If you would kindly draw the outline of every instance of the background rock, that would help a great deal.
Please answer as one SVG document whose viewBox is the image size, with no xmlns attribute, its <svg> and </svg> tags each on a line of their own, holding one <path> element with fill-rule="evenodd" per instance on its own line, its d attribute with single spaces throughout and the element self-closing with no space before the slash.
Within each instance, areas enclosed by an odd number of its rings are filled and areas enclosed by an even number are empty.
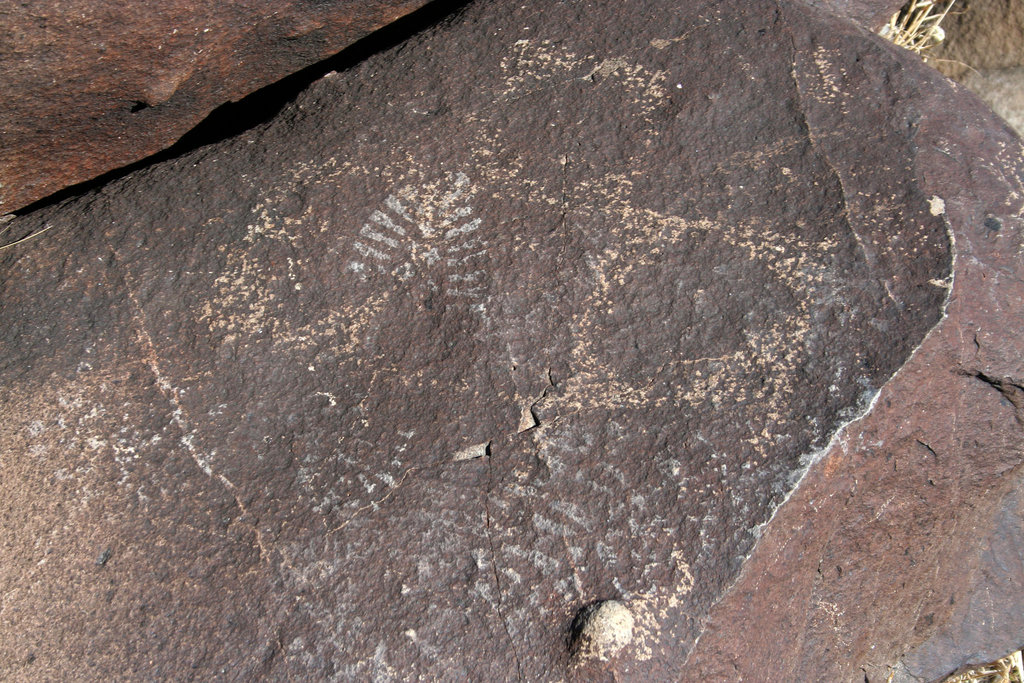
<svg viewBox="0 0 1024 683">
<path fill-rule="evenodd" d="M 929 61 L 936 68 L 976 93 L 1019 134 L 1024 135 L 1024 4 L 1010 0 L 991 0 L 984 2 L 973 0 L 962 0 L 956 5 L 956 10 L 944 23 L 947 39 L 930 53 Z"/>
<path fill-rule="evenodd" d="M 1024 67 L 1011 68 L 967 73 L 960 79 L 962 83 L 977 94 L 1020 135 L 1024 135 Z"/>
<path fill-rule="evenodd" d="M 959 80 L 972 71 L 986 72 L 1024 66 L 1024 7 L 1014 0 L 958 0 L 954 10 L 942 24 L 947 39 L 931 52 L 935 67 L 952 78 Z"/>
<path fill-rule="evenodd" d="M 948 588 L 971 586 L 947 553 L 979 553 L 972 526 L 992 519 L 1002 503 L 981 493 L 1012 484 L 1021 456 L 1015 412 L 999 403 L 1020 382 L 1020 248 L 1020 145 L 915 58 L 854 26 L 797 3 L 650 2 L 646 12 L 623 15 L 619 2 L 559 3 L 475 3 L 450 22 L 313 85 L 269 124 L 10 222 L 11 237 L 48 232 L 0 255 L 4 327 L 0 335 L 0 495 L 5 561 L 0 567 L 0 672 L 13 679 L 133 677 L 416 678 L 560 680 L 569 676 L 571 622 L 590 604 L 617 599 L 634 619 L 631 642 L 585 679 L 701 680 L 709 677 L 846 680 L 890 664 L 952 622 Z"/>
<path fill-rule="evenodd" d="M 141 159 L 171 145 L 218 106 L 233 101 L 331 55 L 382 26 L 425 4 L 427 0 L 376 0 L 311 2 L 307 0 L 204 2 L 170 0 L 156 4 L 114 2 L 110 0 L 65 0 L 41 3 L 6 3 L 0 7 L 0 80 L 5 98 L 0 113 L 0 214 L 10 212 L 57 191 Z M 244 109 L 233 111 L 231 118 L 244 118 L 253 112 Z"/>
</svg>

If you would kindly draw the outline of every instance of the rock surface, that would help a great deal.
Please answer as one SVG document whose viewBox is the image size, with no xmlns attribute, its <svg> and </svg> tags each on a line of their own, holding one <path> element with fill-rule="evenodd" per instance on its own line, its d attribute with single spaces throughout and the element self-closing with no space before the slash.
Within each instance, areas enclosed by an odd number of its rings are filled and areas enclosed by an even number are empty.
<svg viewBox="0 0 1024 683">
<path fill-rule="evenodd" d="M 315 1 L 311 0 L 202 2 L 175 0 L 157 3 L 128 3 L 111 0 L 52 0 L 40 3 L 6 3 L 0 7 L 0 77 L 4 98 L 0 113 L 0 214 L 11 212 L 70 185 L 88 180 L 170 146 L 218 106 L 233 101 L 333 54 L 376 29 L 425 4 L 427 0 Z"/>
<path fill-rule="evenodd" d="M 1024 488 L 1018 478 L 1002 500 L 994 517 L 978 527 L 978 556 L 970 558 L 970 569 L 973 579 L 969 588 L 961 592 L 948 622 L 937 627 L 926 641 L 904 656 L 898 671 L 902 681 L 932 681 L 942 674 L 998 660 L 1021 647 L 1020 634 L 1024 633 L 1024 617 L 1019 596 L 1024 595 Z"/>
<path fill-rule="evenodd" d="M 941 206 L 955 245 L 955 286 L 945 316 L 898 374 L 885 386 L 868 415 L 848 427 L 835 441 L 770 523 L 729 594 L 711 612 L 698 648 L 690 652 L 687 667 L 708 675 L 756 680 L 770 670 L 773 680 L 937 680 L 966 662 L 989 662 L 1020 647 L 1015 621 L 1024 608 L 1020 593 L 1006 590 L 1020 584 L 1019 565 L 992 560 L 1021 543 L 1019 507 L 1012 505 L 1014 491 L 1021 491 L 1024 453 L 1024 340 L 1016 331 L 1024 318 L 1024 242 L 1021 230 L 1024 211 L 1024 160 L 1019 139 L 971 97 L 960 99 L 945 80 L 908 57 L 905 69 L 892 69 L 884 76 L 887 86 L 900 93 L 913 125 L 915 184 L 923 193 L 944 198 Z M 845 179 L 863 167 L 885 168 L 886 144 L 846 157 L 831 155 L 838 174 Z M 850 134 L 834 116 L 860 105 L 850 96 L 838 95 L 833 107 L 807 112 L 810 122 L 835 123 L 833 145 Z M 832 38 L 837 54 L 855 54 L 862 39 L 855 31 Z M 739 636 L 735 623 L 753 618 L 760 626 Z M 852 93 L 839 69 L 831 79 L 841 93 Z"/>
<path fill-rule="evenodd" d="M 979 553 L 972 528 L 995 518 L 999 503 L 980 492 L 1013 485 L 1021 457 L 1014 388 L 1021 383 L 1020 297 L 1020 146 L 954 93 L 918 61 L 868 33 L 802 4 L 650 1 L 644 11 L 625 15 L 616 1 L 558 4 L 476 2 L 451 21 L 311 87 L 273 121 L 240 137 L 127 176 L 94 193 L 7 223 L 12 237 L 48 231 L 0 256 L 4 326 L 0 342 L 0 520 L 5 561 L 0 566 L 0 673 L 22 681 L 75 677 L 349 679 L 558 680 L 573 677 L 570 629 L 586 606 L 615 599 L 633 619 L 631 639 L 584 678 L 626 680 L 799 679 L 863 677 L 862 667 L 891 665 L 950 621 L 949 594 L 971 582 L 946 552 Z M 894 608 L 883 619 L 869 609 L 876 595 Z"/>
<path fill-rule="evenodd" d="M 807 0 L 807 4 L 846 18 L 860 24 L 871 31 L 878 31 L 900 7 L 905 4 L 904 0 Z"/>
</svg>

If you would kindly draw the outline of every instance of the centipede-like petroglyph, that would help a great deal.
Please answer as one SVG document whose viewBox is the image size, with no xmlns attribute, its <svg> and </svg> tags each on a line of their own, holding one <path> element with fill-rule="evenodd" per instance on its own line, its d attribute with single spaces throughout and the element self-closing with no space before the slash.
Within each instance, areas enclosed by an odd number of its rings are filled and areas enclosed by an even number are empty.
<svg viewBox="0 0 1024 683">
<path fill-rule="evenodd" d="M 438 272 L 446 293 L 450 296 L 479 300 L 486 294 L 488 275 L 484 266 L 487 258 L 487 241 L 481 236 L 482 219 L 473 215 L 473 207 L 468 203 L 475 191 L 466 173 L 458 172 L 447 176 L 444 182 L 430 184 L 420 187 L 406 186 L 386 197 L 381 206 L 370 214 L 359 230 L 357 237 L 352 243 L 353 258 L 347 267 L 365 279 L 373 273 L 390 275 L 404 281 L 418 274 L 432 280 Z"/>
</svg>

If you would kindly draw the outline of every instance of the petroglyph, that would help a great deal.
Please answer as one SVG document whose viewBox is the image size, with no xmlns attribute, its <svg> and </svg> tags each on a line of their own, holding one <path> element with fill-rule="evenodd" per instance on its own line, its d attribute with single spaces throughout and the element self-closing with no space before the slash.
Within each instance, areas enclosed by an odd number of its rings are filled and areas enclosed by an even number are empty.
<svg viewBox="0 0 1024 683">
<path fill-rule="evenodd" d="M 546 40 L 534 41 L 523 39 L 512 45 L 512 53 L 501 60 L 501 67 L 505 75 L 505 85 L 499 99 L 516 99 L 552 88 L 578 78 L 597 85 L 610 84 L 627 92 L 637 114 L 649 122 L 650 115 L 668 93 L 666 85 L 667 75 L 665 71 L 650 69 L 635 61 L 635 57 L 616 56 L 601 58 L 595 55 L 580 56 L 575 52 Z"/>
<path fill-rule="evenodd" d="M 0 393 L 0 411 L 9 419 L 0 424 L 0 441 L 30 454 L 40 477 L 48 478 L 74 488 L 75 509 L 87 509 L 95 497 L 111 486 L 122 491 L 144 505 L 149 491 L 136 472 L 157 448 L 176 442 L 186 447 L 187 435 L 181 435 L 179 417 L 172 412 L 164 422 L 146 426 L 137 421 L 137 409 L 124 387 L 128 383 L 129 373 L 119 370 L 81 371 L 75 379 L 28 391 L 25 387 L 15 386 Z M 11 464 L 0 459 L 0 469 Z"/>
<path fill-rule="evenodd" d="M 704 218 L 693 220 L 638 206 L 632 199 L 634 180 L 618 173 L 574 186 L 574 214 L 580 220 L 614 226 L 615 239 L 593 244 L 586 260 L 593 289 L 574 324 L 578 331 L 572 355 L 573 372 L 562 391 L 522 406 L 521 429 L 536 426 L 536 409 L 563 416 L 579 411 L 622 408 L 641 409 L 668 405 L 693 409 L 705 403 L 722 408 L 758 401 L 766 403 L 768 415 L 777 420 L 796 388 L 794 370 L 806 361 L 803 341 L 811 332 L 810 310 L 820 304 L 818 291 L 831 275 L 826 266 L 843 246 L 841 237 L 814 240 L 803 236 L 804 226 L 776 226 L 754 217 L 738 224 Z M 688 257 L 709 265 L 706 287 L 684 293 L 685 306 L 677 306 L 677 311 L 692 309 L 695 329 L 708 324 L 697 321 L 714 317 L 719 297 L 738 295 L 744 279 L 729 281 L 724 264 L 748 263 L 750 269 L 764 272 L 794 305 L 769 321 L 758 320 L 756 325 L 742 324 L 741 347 L 690 359 L 660 349 L 647 359 L 653 371 L 649 382 L 641 385 L 621 381 L 601 346 L 607 337 L 583 331 L 597 329 L 613 330 L 617 318 L 628 313 L 620 308 L 623 294 L 668 259 Z M 762 457 L 774 443 L 762 428 L 748 438 Z M 757 373 L 771 380 L 752 388 L 745 379 Z M 698 255 L 715 248 L 720 253 L 707 262 Z"/>
<path fill-rule="evenodd" d="M 356 257 L 349 262 L 348 268 L 365 279 L 370 271 L 389 275 L 406 282 L 417 275 L 431 281 L 438 269 L 446 295 L 468 299 L 480 299 L 487 293 L 487 242 L 477 234 L 482 225 L 482 219 L 474 216 L 469 200 L 476 191 L 466 174 L 459 172 L 449 175 L 444 183 L 437 182 L 420 187 L 407 185 L 387 197 L 379 208 L 371 213 L 351 245 Z"/>
<path fill-rule="evenodd" d="M 506 76 L 503 98 L 516 98 L 551 87 L 572 78 L 573 73 L 586 68 L 586 62 L 580 59 L 576 53 L 555 45 L 550 41 L 544 40 L 537 43 L 527 39 L 522 39 L 513 44 L 511 54 L 502 58 L 500 65 Z"/>
</svg>

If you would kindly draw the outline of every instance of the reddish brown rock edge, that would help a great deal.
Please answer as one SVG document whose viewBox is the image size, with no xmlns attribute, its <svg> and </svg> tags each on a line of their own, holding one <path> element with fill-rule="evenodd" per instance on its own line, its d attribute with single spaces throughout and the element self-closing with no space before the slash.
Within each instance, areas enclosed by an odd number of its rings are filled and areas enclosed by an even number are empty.
<svg viewBox="0 0 1024 683">
<path fill-rule="evenodd" d="M 916 166 L 924 193 L 941 197 L 956 245 L 955 282 L 945 317 L 883 390 L 869 414 L 846 427 L 769 524 L 731 591 L 711 612 L 700 639 L 686 661 L 693 680 L 833 680 L 840 681 L 935 680 L 963 664 L 989 661 L 1020 647 L 1019 631 L 990 628 L 980 641 L 956 637 L 984 630 L 962 620 L 999 624 L 1021 608 L 1020 593 L 1002 593 L 968 615 L 961 606 L 989 582 L 994 587 L 1020 584 L 1019 563 L 1003 565 L 1001 580 L 979 570 L 994 534 L 1021 528 L 1000 518 L 1012 513 L 1013 490 L 1020 490 L 1024 434 L 1024 339 L 1019 333 L 1024 315 L 1024 282 L 1021 278 L 1024 160 L 1019 142 L 1004 124 L 979 104 L 970 111 L 950 109 L 946 104 L 954 86 L 917 64 L 899 77 L 920 79 L 922 122 L 918 133 Z M 942 657 L 903 656 L 919 648 L 934 655 L 933 639 L 941 637 L 966 649 L 942 652 Z M 834 47 L 847 50 L 855 38 L 849 30 Z"/>
<path fill-rule="evenodd" d="M 155 153 L 171 145 L 218 106 L 241 97 L 327 57 L 425 4 L 427 0 L 365 0 L 358 2 L 288 0 L 284 2 L 196 2 L 173 0 L 157 4 L 114 2 L 110 0 L 74 0 L 70 2 L 12 3 L 0 8 L 0 79 L 4 99 L 0 114 L 0 214 L 12 212 L 68 186 L 86 181 Z"/>
</svg>

